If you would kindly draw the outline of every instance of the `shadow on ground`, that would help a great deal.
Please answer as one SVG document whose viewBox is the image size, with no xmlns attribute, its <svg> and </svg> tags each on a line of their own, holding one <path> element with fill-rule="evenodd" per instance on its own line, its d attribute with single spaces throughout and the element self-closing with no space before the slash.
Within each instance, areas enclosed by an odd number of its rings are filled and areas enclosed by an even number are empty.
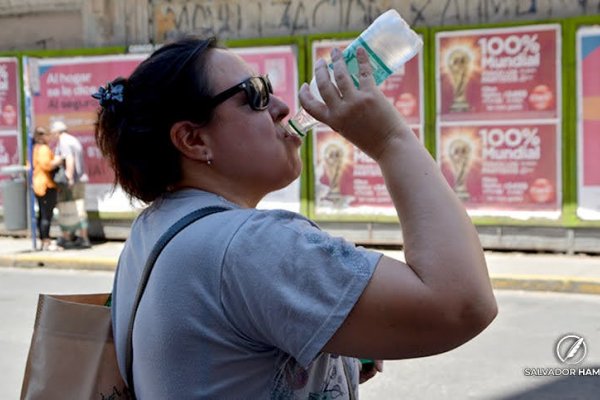
<svg viewBox="0 0 600 400">
<path fill-rule="evenodd" d="M 586 376 L 570 376 L 558 377 L 550 383 L 547 383 L 533 389 L 499 398 L 496 400 L 585 400 L 600 399 L 600 374 Z M 600 373 L 600 366 L 594 367 L 580 367 L 588 371 Z M 576 367 L 576 372 L 580 369 Z M 530 379 L 536 379 L 534 376 Z"/>
</svg>

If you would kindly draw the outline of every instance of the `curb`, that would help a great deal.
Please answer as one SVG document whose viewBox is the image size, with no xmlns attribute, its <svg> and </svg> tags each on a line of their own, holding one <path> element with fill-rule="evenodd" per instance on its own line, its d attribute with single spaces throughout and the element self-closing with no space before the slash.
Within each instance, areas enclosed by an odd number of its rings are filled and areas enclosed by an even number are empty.
<svg viewBox="0 0 600 400">
<path fill-rule="evenodd" d="M 591 278 L 582 279 L 565 276 L 518 275 L 494 275 L 490 277 L 494 289 L 505 290 L 541 291 L 552 292 L 586 294 L 600 295 L 600 280 Z"/>
<path fill-rule="evenodd" d="M 39 267 L 58 269 L 102 270 L 105 271 L 113 271 L 116 269 L 117 261 L 114 257 L 72 257 L 56 255 L 48 256 L 46 253 L 43 257 L 33 254 L 7 255 L 0 255 L 0 267 L 31 268 L 41 268 Z"/>
</svg>

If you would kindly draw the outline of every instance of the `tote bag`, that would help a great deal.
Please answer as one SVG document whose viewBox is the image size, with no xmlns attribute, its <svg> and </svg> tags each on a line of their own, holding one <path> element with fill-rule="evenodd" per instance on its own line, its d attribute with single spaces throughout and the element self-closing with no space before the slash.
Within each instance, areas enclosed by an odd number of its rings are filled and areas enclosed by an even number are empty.
<svg viewBox="0 0 600 400">
<path fill-rule="evenodd" d="M 76 229 L 80 227 L 80 223 L 82 219 L 85 215 L 85 204 L 83 199 L 76 200 L 62 201 L 57 204 L 58 212 L 58 222 L 63 230 L 71 230 Z"/>
<path fill-rule="evenodd" d="M 48 400 L 59 399 L 130 399 L 129 392 L 119 372 L 113 339 L 110 308 L 105 306 L 109 293 L 102 294 L 62 295 L 39 294 L 37 311 L 21 394 L 21 399 L 44 399 Z"/>
</svg>

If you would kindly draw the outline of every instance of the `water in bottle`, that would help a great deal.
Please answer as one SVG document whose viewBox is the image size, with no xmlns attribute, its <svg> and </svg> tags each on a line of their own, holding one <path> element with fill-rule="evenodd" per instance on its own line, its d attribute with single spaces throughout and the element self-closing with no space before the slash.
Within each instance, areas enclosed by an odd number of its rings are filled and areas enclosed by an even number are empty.
<svg viewBox="0 0 600 400">
<path fill-rule="evenodd" d="M 343 51 L 343 56 L 350 74 L 354 82 L 358 86 L 359 78 L 358 63 L 356 57 L 356 52 L 359 47 L 363 47 L 367 52 L 373 72 L 373 76 L 377 85 L 381 84 L 385 79 L 396 71 L 404 64 L 418 53 L 422 47 L 423 43 L 419 35 L 415 33 L 401 17 L 396 10 L 391 9 L 381 15 L 355 40 Z M 302 109 L 288 121 L 286 128 L 289 133 L 302 137 L 319 122 Z M 309 85 L 314 98 L 321 99 L 314 77 Z M 333 65 L 329 64 L 331 76 Z"/>
</svg>

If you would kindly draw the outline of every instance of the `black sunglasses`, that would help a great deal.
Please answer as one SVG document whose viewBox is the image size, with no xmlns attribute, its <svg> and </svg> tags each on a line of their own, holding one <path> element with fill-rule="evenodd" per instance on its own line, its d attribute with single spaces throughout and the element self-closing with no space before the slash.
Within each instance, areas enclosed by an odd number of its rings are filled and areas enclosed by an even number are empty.
<svg viewBox="0 0 600 400">
<path fill-rule="evenodd" d="M 260 111 L 264 110 L 268 107 L 270 100 L 270 94 L 274 94 L 271 83 L 267 75 L 259 76 L 251 77 L 232 87 L 216 95 L 210 99 L 209 105 L 213 108 L 230 98 L 241 91 L 245 92 L 250 106 L 253 110 Z"/>
</svg>

